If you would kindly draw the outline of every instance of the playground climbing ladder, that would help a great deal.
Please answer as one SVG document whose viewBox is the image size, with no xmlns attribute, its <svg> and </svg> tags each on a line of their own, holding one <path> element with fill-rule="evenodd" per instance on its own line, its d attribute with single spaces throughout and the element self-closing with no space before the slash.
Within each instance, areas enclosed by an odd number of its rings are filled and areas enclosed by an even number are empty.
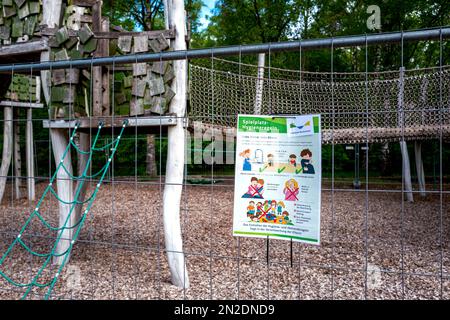
<svg viewBox="0 0 450 320">
<path fill-rule="evenodd" d="M 64 267 L 67 261 L 74 244 L 78 237 L 82 227 L 91 208 L 114 156 L 128 121 L 124 120 L 119 136 L 111 142 L 101 147 L 96 147 L 100 134 L 103 125 L 100 123 L 90 151 L 86 151 L 80 150 L 74 141 L 78 126 L 76 125 L 70 137 L 70 140 L 58 165 L 36 207 L 31 213 L 19 233 L 3 255 L 0 260 L 0 274 L 7 282 L 16 287 L 27 288 L 21 298 L 25 300 L 33 288 L 47 288 L 45 299 L 49 298 Z M 17 244 L 21 245 L 27 252 L 34 256 L 42 258 L 47 258 L 29 283 L 20 283 L 15 281 L 10 277 L 4 273 L 1 267 L 13 249 Z M 22 238 L 32 220 L 37 217 L 44 226 L 52 231 L 57 231 L 58 235 L 49 253 L 39 253 L 34 251 L 23 242 Z M 71 206 L 68 214 L 62 226 L 55 227 L 45 220 L 39 211 L 41 205 L 45 198 L 49 193 L 56 197 L 59 202 Z M 67 201 L 59 198 L 53 187 L 54 182 L 57 178 L 58 170 L 64 170 L 69 176 L 72 179 L 80 182 L 77 187 L 73 201 Z M 72 146 L 80 154 L 89 155 L 87 162 L 82 174 L 78 177 L 71 174 L 64 165 L 65 158 L 70 152 Z M 87 175 L 94 151 L 104 151 L 111 147 L 111 152 L 107 162 L 98 172 L 92 175 Z M 63 257 L 60 265 L 51 280 L 45 283 L 39 283 L 38 281 L 43 272 L 50 262 L 53 257 Z M 82 202 L 78 200 L 85 181 L 96 177 L 100 177 L 91 196 Z M 78 228 L 73 236 L 67 249 L 63 252 L 57 253 L 56 250 L 62 238 L 63 230 Z M 79 220 L 72 225 L 68 225 L 71 217 L 77 205 L 82 205 L 88 203 Z"/>
</svg>

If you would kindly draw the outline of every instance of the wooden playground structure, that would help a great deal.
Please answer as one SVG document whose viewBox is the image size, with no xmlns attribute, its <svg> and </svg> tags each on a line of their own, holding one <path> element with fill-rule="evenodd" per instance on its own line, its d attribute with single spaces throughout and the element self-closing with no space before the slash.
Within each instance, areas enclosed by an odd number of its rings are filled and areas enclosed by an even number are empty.
<svg viewBox="0 0 450 320">
<path fill-rule="evenodd" d="M 56 163 L 62 162 L 67 170 L 60 170 L 57 175 L 57 195 L 67 203 L 60 202 L 60 227 L 68 219 L 68 227 L 72 226 L 81 219 L 81 210 L 71 215 L 71 205 L 73 201 L 83 202 L 86 187 L 82 187 L 79 198 L 75 199 L 74 184 L 71 178 L 73 172 L 71 156 L 63 157 L 66 147 L 69 143 L 69 132 L 80 122 L 79 148 L 85 151 L 90 148 L 90 133 L 98 129 L 100 123 L 105 123 L 105 127 L 120 129 L 125 120 L 133 127 L 147 133 L 160 132 L 161 127 L 169 128 L 168 134 L 174 142 L 169 145 L 168 160 L 171 164 L 167 174 L 167 193 L 172 194 L 171 199 L 165 199 L 168 255 L 173 273 L 173 283 L 178 286 L 189 286 L 188 278 L 183 276 L 184 262 L 182 258 L 181 235 L 179 231 L 179 201 L 172 195 L 181 194 L 184 157 L 177 151 L 184 146 L 175 143 L 184 132 L 182 119 L 185 114 L 187 61 L 176 61 L 172 64 L 163 60 L 150 63 L 134 63 L 126 65 L 94 66 L 87 68 L 65 68 L 37 71 L 32 68 L 21 77 L 25 81 L 19 86 L 15 85 L 21 71 L 14 71 L 6 75 L 6 79 L 13 79 L 5 100 L 0 103 L 4 113 L 4 139 L 0 185 L 0 200 L 3 196 L 14 144 L 15 176 L 20 176 L 20 162 L 18 146 L 18 136 L 13 134 L 14 108 L 25 108 L 27 112 L 27 161 L 28 199 L 35 200 L 32 122 L 32 108 L 43 108 L 42 100 L 49 107 L 49 120 L 44 122 L 44 127 L 49 128 Z M 171 6 L 165 6 L 167 29 L 147 32 L 127 32 L 110 24 L 108 18 L 102 15 L 102 0 L 63 0 L 21 1 L 3 1 L 1 5 L 2 17 L 0 21 L 0 58 L 3 64 L 13 64 L 18 62 L 57 61 L 106 57 L 125 54 L 157 53 L 167 50 L 186 50 L 185 14 L 183 1 L 171 1 Z M 55 251 L 56 255 L 66 252 L 69 247 L 75 231 L 71 228 L 62 228 L 61 239 Z M 88 153 L 80 153 L 78 160 L 78 173 L 85 171 L 88 160 Z M 54 257 L 54 263 L 63 264 L 64 256 Z M 35 89 L 36 95 L 25 95 L 22 89 L 31 92 Z M 17 197 L 19 197 L 19 180 L 16 179 Z M 42 86 L 43 100 L 40 96 L 40 82 Z"/>
<path fill-rule="evenodd" d="M 28 200 L 36 200 L 34 169 L 32 113 L 34 109 L 48 107 L 49 117 L 43 124 L 50 132 L 55 161 L 66 169 L 56 171 L 57 196 L 64 201 L 59 203 L 59 241 L 52 254 L 54 263 L 64 266 L 77 235 L 76 226 L 83 218 L 82 204 L 86 199 L 86 186 L 72 178 L 76 170 L 79 177 L 85 177 L 92 152 L 91 138 L 102 129 L 124 133 L 128 132 L 157 133 L 167 130 L 169 140 L 163 202 L 163 216 L 166 252 L 173 285 L 182 288 L 189 288 L 189 279 L 185 265 L 180 224 L 180 208 L 184 171 L 185 130 L 192 127 L 187 115 L 206 119 L 203 129 L 226 130 L 235 127 L 235 113 L 275 114 L 322 113 L 324 118 L 323 143 L 365 143 L 394 141 L 400 143 L 403 160 L 402 166 L 407 200 L 412 202 L 413 198 L 407 141 L 415 141 L 416 165 L 421 193 L 426 193 L 420 141 L 450 135 L 449 97 L 450 69 L 446 67 L 425 71 L 421 74 L 402 70 L 363 79 L 361 74 L 354 76 L 353 81 L 340 80 L 338 76 L 330 83 L 330 74 L 325 75 L 328 82 L 318 79 L 320 75 L 300 71 L 277 79 L 269 77 L 271 68 L 265 67 L 262 52 L 267 52 L 267 46 L 249 46 L 246 53 L 240 45 L 231 51 L 217 51 L 217 56 L 207 49 L 188 51 L 184 6 L 183 0 L 171 0 L 171 6 L 166 6 L 166 30 L 142 32 L 127 32 L 110 24 L 109 19 L 102 15 L 102 1 L 96 0 L 32 0 L 2 1 L 2 18 L 0 22 L 0 57 L 2 64 L 10 66 L 10 72 L 0 71 L 8 85 L 0 94 L 4 118 L 3 149 L 0 173 L 0 201 L 3 195 L 12 160 L 14 167 L 16 197 L 20 199 L 21 160 L 17 121 L 19 110 L 26 109 L 26 159 Z M 233 72 L 233 64 L 216 57 L 242 52 L 246 54 L 260 53 L 259 65 L 251 67 L 249 73 Z M 187 113 L 188 60 L 197 57 L 208 57 L 216 61 L 216 69 L 198 65 L 191 65 L 189 82 L 191 110 Z M 74 170 L 71 157 L 66 151 L 76 130 L 79 137 L 78 169 Z M 356 99 L 331 100 L 332 92 L 355 91 L 360 90 Z M 280 46 L 278 51 L 308 49 L 307 43 L 297 42 Z M 370 95 L 386 95 L 384 100 L 364 101 L 367 81 L 371 82 Z M 30 65 L 28 71 L 16 63 L 49 62 L 50 68 Z M 410 98 L 407 93 L 416 89 L 417 82 L 423 93 Z M 443 31 L 438 29 L 431 37 L 443 37 Z M 112 60 L 99 62 L 106 57 L 117 58 L 117 64 Z M 367 37 L 354 42 L 367 44 Z M 450 37 L 450 29 L 445 27 L 445 37 Z M 322 46 L 311 42 L 311 49 Z M 76 65 L 81 60 L 84 66 Z"/>
</svg>

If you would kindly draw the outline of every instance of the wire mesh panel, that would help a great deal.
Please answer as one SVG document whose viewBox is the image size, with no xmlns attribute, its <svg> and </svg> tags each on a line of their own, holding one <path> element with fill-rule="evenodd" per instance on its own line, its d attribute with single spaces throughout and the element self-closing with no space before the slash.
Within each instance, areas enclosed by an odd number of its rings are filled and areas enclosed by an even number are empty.
<svg viewBox="0 0 450 320">
<path fill-rule="evenodd" d="M 407 70 L 401 62 L 399 70 L 368 72 L 368 46 L 361 47 L 365 63 L 363 72 L 337 72 L 333 45 L 328 52 L 330 72 L 307 72 L 302 67 L 302 46 L 298 52 L 298 70 L 286 70 L 272 66 L 273 52 L 267 52 L 263 78 L 258 77 L 258 66 L 244 63 L 240 52 L 233 62 L 213 56 L 189 62 L 189 110 L 184 114 L 173 114 L 164 102 L 171 94 L 167 71 L 174 65 L 161 58 L 146 65 L 147 74 L 132 75 L 143 62 L 136 60 L 126 67 L 112 63 L 100 69 L 109 83 L 110 107 L 105 114 L 93 116 L 95 101 L 95 64 L 79 69 L 87 91 L 80 90 L 81 99 L 53 102 L 33 111 L 31 120 L 19 105 L 3 108 L 3 151 L 9 142 L 11 165 L 3 175 L 5 189 L 0 207 L 0 297 L 7 299 L 25 298 L 38 299 L 356 299 L 449 298 L 448 250 L 449 208 L 448 168 L 450 123 L 450 70 L 442 56 L 442 40 L 439 66 Z M 232 236 L 236 118 L 238 114 L 255 114 L 259 91 L 261 95 L 261 114 L 321 114 L 323 133 L 321 246 L 314 246 L 266 238 L 241 238 Z M 175 197 L 165 192 L 167 165 L 168 132 L 177 123 L 185 127 L 185 163 L 177 164 L 184 167 L 180 216 L 183 251 L 171 253 L 183 254 L 190 286 L 182 288 L 173 285 L 164 230 L 164 197 Z M 35 171 L 32 176 L 17 168 L 14 153 L 25 154 L 26 138 L 17 138 L 31 122 L 34 134 L 33 150 Z M 75 229 L 75 236 L 60 232 L 62 209 L 79 210 L 81 220 L 68 221 L 63 229 Z M 36 181 L 35 197 L 25 198 L 25 181 Z M 143 114 L 131 114 L 126 103 L 145 106 Z M 71 198 L 61 198 L 63 186 L 69 186 Z M 55 120 L 55 106 L 66 111 Z M 149 160 L 156 168 L 156 173 L 146 171 Z M 31 68 L 19 76 L 36 77 Z M 427 184 L 418 183 L 421 168 Z M 413 186 L 409 189 L 407 175 L 412 173 Z M 358 173 L 360 181 L 356 189 L 352 183 Z M 50 97 L 57 84 L 49 86 Z M 13 84 L 17 72 L 10 72 Z M 65 157 L 56 148 L 67 150 Z M 415 202 L 406 201 L 412 194 Z M 29 90 L 36 89 L 31 80 Z M 381 162 L 389 163 L 384 170 Z"/>
</svg>

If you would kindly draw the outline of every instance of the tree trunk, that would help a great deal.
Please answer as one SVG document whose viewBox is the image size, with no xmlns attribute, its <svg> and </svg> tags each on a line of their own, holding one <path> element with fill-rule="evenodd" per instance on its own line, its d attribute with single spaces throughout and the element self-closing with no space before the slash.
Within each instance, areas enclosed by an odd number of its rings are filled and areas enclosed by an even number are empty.
<svg viewBox="0 0 450 320">
<path fill-rule="evenodd" d="M 146 172 L 148 176 L 153 177 L 157 176 L 156 158 L 155 145 L 155 136 L 153 135 L 147 135 L 147 147 L 146 168 Z"/>
<path fill-rule="evenodd" d="M 11 161 L 12 154 L 13 134 L 13 122 L 12 124 L 13 116 L 13 112 L 11 107 L 4 107 L 4 122 L 3 141 L 2 160 L 0 168 L 0 203 L 3 198 L 5 188 L 10 165 Z"/>
<path fill-rule="evenodd" d="M 169 267 L 171 274 L 172 283 L 178 287 L 185 288 L 189 287 L 189 280 L 183 250 L 180 217 L 180 207 L 184 170 L 185 131 L 183 121 L 186 114 L 187 60 L 178 60 L 173 62 L 174 71 L 176 76 L 172 84 L 172 89 L 176 94 L 170 104 L 170 112 L 177 114 L 177 125 L 168 127 L 168 140 L 167 163 L 165 184 L 163 202 L 163 217 L 164 223 L 165 243 Z M 175 40 L 172 43 L 173 51 L 186 49 L 185 34 L 185 21 L 184 0 L 173 0 L 170 15 L 170 25 L 175 28 L 176 32 Z"/>
<path fill-rule="evenodd" d="M 390 155 L 389 142 L 386 142 L 382 144 L 381 149 L 381 155 L 380 170 L 383 176 L 384 175 L 388 175 L 390 172 Z"/>
</svg>

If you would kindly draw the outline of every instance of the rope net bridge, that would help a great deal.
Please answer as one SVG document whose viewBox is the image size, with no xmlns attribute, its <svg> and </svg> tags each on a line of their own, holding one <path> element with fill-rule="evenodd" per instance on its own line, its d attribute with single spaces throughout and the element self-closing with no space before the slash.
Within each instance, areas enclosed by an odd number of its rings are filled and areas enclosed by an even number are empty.
<svg viewBox="0 0 450 320">
<path fill-rule="evenodd" d="M 13 286 L 25 289 L 22 299 L 26 299 L 35 288 L 46 290 L 45 299 L 49 299 L 64 267 L 68 261 L 70 254 L 93 204 L 112 161 L 128 123 L 124 121 L 119 135 L 111 142 L 100 147 L 96 146 L 102 130 L 103 124 L 99 124 L 98 129 L 89 151 L 84 151 L 79 148 L 74 141 L 77 133 L 78 125 L 76 125 L 70 137 L 69 142 L 58 164 L 56 169 L 35 208 L 31 213 L 18 234 L 0 259 L 0 274 L 7 282 Z M 13 277 L 4 272 L 2 266 L 17 246 L 20 246 L 33 256 L 44 260 L 41 266 L 33 276 L 30 282 L 24 283 L 16 281 Z M 50 251 L 46 253 L 34 251 L 25 241 L 30 224 L 37 219 L 51 232 L 58 232 Z M 62 225 L 58 227 L 53 226 L 42 216 L 41 207 L 43 201 L 53 195 L 59 203 L 68 206 L 69 211 Z M 58 175 L 63 170 L 77 185 L 73 201 L 68 201 L 59 197 L 53 186 L 58 179 Z M 81 176 L 75 176 L 70 173 L 65 164 L 72 149 L 88 158 Z M 106 164 L 96 173 L 89 175 L 89 168 L 92 161 L 94 152 L 103 152 L 107 150 L 111 152 Z M 86 180 L 99 179 L 91 195 L 85 198 Z M 52 262 L 56 265 L 56 272 L 49 275 L 49 269 L 53 269 Z"/>
<path fill-rule="evenodd" d="M 215 58 L 209 60 L 198 60 L 190 66 L 190 94 L 191 104 L 190 117 L 218 128 L 236 127 L 236 114 L 254 114 L 258 87 L 261 86 L 261 114 L 305 114 L 318 113 L 322 115 L 323 143 L 334 143 L 339 144 L 384 142 L 406 140 L 423 140 L 439 137 L 441 130 L 444 137 L 450 136 L 450 66 L 410 70 L 401 69 L 397 71 L 333 73 L 298 71 L 267 67 L 261 72 L 262 67 Z"/>
</svg>

